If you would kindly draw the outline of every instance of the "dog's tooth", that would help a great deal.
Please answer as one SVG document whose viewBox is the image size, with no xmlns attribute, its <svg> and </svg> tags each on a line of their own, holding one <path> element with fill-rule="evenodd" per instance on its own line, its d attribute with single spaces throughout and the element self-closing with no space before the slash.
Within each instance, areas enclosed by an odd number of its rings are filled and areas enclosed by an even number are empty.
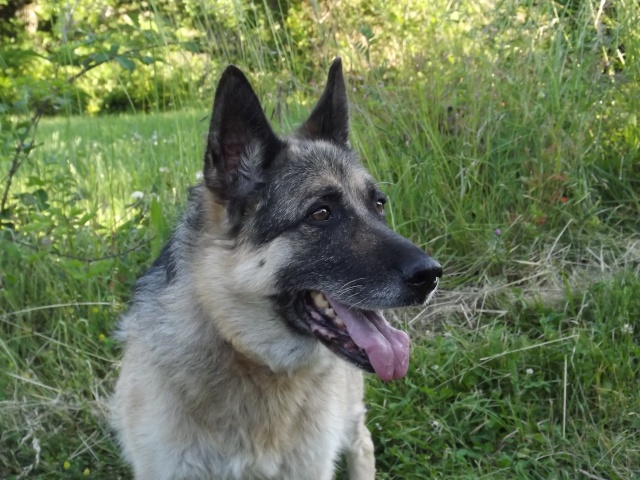
<svg viewBox="0 0 640 480">
<path fill-rule="evenodd" d="M 333 320 L 335 324 L 337 327 L 341 328 L 345 327 L 344 323 L 341 318 L 336 316 Z"/>
<path fill-rule="evenodd" d="M 315 305 L 322 309 L 329 307 L 329 304 L 325 297 L 322 293 L 318 292 L 316 292 L 317 294 L 313 297 Z"/>
<path fill-rule="evenodd" d="M 329 317 L 331 318 L 335 318 L 336 316 L 336 315 L 335 311 L 331 308 L 327 308 L 324 310 L 324 314 Z"/>
</svg>

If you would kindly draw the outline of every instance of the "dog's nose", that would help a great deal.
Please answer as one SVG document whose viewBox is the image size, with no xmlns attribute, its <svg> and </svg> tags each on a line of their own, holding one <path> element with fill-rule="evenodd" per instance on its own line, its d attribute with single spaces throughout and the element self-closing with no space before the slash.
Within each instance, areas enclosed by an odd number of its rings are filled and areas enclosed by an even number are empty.
<svg viewBox="0 0 640 480">
<path fill-rule="evenodd" d="M 418 290 L 426 290 L 427 294 L 436 288 L 438 280 L 442 275 L 442 267 L 437 261 L 432 258 L 425 255 L 426 258 L 422 257 L 407 265 L 402 269 L 402 274 L 405 281 L 411 288 Z"/>
</svg>

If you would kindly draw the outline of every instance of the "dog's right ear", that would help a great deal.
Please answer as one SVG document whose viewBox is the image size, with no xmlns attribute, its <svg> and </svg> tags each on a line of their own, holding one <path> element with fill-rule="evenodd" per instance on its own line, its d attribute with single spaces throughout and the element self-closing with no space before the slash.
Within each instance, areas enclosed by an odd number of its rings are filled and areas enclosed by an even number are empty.
<svg viewBox="0 0 640 480">
<path fill-rule="evenodd" d="M 206 186 L 223 201 L 231 202 L 235 199 L 244 197 L 256 189 L 261 182 L 262 171 L 275 156 L 281 147 L 281 142 L 271 128 L 265 116 L 259 101 L 247 78 L 237 67 L 230 65 L 224 71 L 217 87 L 214 102 L 205 152 L 203 176 Z"/>
</svg>

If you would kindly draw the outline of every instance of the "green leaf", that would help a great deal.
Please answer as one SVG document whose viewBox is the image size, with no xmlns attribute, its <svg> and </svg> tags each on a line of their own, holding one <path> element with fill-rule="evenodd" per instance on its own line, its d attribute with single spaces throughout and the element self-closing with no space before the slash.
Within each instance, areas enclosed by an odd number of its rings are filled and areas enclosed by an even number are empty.
<svg viewBox="0 0 640 480">
<path fill-rule="evenodd" d="M 161 36 L 156 31 L 148 29 L 146 29 L 141 32 L 147 42 L 154 45 L 163 43 L 163 40 Z"/>
<path fill-rule="evenodd" d="M 369 42 L 373 39 L 375 35 L 372 28 L 369 25 L 365 24 L 361 24 L 358 29 L 359 33 L 361 34 L 366 38 L 367 42 Z"/>
<path fill-rule="evenodd" d="M 116 55 L 115 59 L 122 68 L 130 72 L 132 72 L 135 68 L 136 67 L 135 62 L 128 57 L 120 55 Z"/>
<path fill-rule="evenodd" d="M 185 41 L 187 42 L 182 42 L 181 45 L 183 47 L 187 50 L 193 53 L 203 53 L 203 49 L 201 44 L 200 42 L 192 41 Z"/>
<path fill-rule="evenodd" d="M 77 225 L 82 226 L 83 226 L 91 219 L 95 217 L 96 213 L 97 212 L 93 211 L 85 214 L 77 221 Z"/>
<path fill-rule="evenodd" d="M 161 205 L 155 197 L 153 197 L 150 206 L 150 214 L 151 224 L 156 228 L 158 232 L 162 233 L 166 226 L 166 224 Z"/>
<path fill-rule="evenodd" d="M 2 46 L 0 49 L 0 57 L 11 62 L 15 62 L 16 60 L 25 59 L 29 57 L 40 57 L 38 58 L 48 59 L 48 58 L 37 52 L 31 49 L 25 48 L 17 48 L 11 47 L 7 48 Z"/>
<path fill-rule="evenodd" d="M 33 192 L 34 197 L 36 200 L 36 204 L 39 210 L 45 210 L 49 208 L 48 200 L 48 196 L 47 192 L 43 189 L 39 189 Z"/>
<path fill-rule="evenodd" d="M 29 176 L 27 180 L 27 186 L 44 186 L 47 184 L 40 177 L 34 176 Z"/>
<path fill-rule="evenodd" d="M 26 206 L 30 206 L 35 207 L 39 211 L 43 211 L 49 208 L 48 200 L 48 196 L 47 192 L 43 189 L 39 189 L 31 193 L 20 193 L 15 196 L 19 202 Z"/>
<path fill-rule="evenodd" d="M 166 225 L 165 218 L 162 211 L 162 206 L 155 197 L 153 197 L 150 206 L 150 224 L 155 227 L 156 231 L 158 232 L 151 243 L 151 250 L 154 255 L 158 255 L 162 246 L 162 234 L 166 229 Z"/>
<path fill-rule="evenodd" d="M 132 12 L 127 14 L 130 19 L 134 25 L 137 29 L 140 29 L 140 21 L 139 19 L 140 13 L 134 12 Z"/>
<path fill-rule="evenodd" d="M 150 65 L 158 61 L 160 61 L 159 60 L 153 57 L 145 55 L 143 55 L 139 57 L 140 62 L 144 64 L 145 65 Z"/>
<path fill-rule="evenodd" d="M 104 63 L 108 61 L 112 58 L 108 53 L 104 52 L 98 52 L 88 56 L 84 63 L 86 65 L 88 65 L 92 63 L 99 64 Z"/>
</svg>

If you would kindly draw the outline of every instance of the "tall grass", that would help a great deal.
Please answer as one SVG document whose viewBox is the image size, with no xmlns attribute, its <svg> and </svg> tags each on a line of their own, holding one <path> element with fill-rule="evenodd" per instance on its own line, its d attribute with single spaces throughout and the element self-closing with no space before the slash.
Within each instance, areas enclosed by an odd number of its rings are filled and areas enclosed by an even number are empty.
<svg viewBox="0 0 640 480">
<path fill-rule="evenodd" d="M 411 332 L 414 343 L 410 374 L 392 385 L 368 379 L 369 425 L 375 437 L 380 478 L 631 479 L 640 476 L 640 397 L 638 393 L 640 346 L 640 280 L 640 132 L 637 126 L 640 37 L 636 28 L 640 11 L 637 3 L 565 2 L 413 2 L 315 2 L 289 6 L 288 16 L 264 3 L 221 2 L 197 15 L 196 31 L 207 32 L 209 55 L 173 51 L 170 64 L 156 69 L 191 67 L 204 82 L 168 83 L 153 94 L 183 108 L 173 112 L 44 120 L 31 161 L 21 169 L 14 188 L 22 207 L 15 212 L 14 229 L 2 232 L 0 283 L 0 478 L 129 478 L 105 421 L 105 406 L 117 373 L 120 346 L 110 336 L 134 282 L 160 248 L 201 166 L 203 142 L 215 79 L 227 61 L 239 64 L 248 74 L 277 130 L 288 131 L 301 121 L 322 88 L 328 63 L 338 54 L 344 58 L 352 110 L 352 144 L 390 196 L 389 222 L 440 260 L 446 270 L 439 295 L 429 309 L 394 314 Z"/>
</svg>

